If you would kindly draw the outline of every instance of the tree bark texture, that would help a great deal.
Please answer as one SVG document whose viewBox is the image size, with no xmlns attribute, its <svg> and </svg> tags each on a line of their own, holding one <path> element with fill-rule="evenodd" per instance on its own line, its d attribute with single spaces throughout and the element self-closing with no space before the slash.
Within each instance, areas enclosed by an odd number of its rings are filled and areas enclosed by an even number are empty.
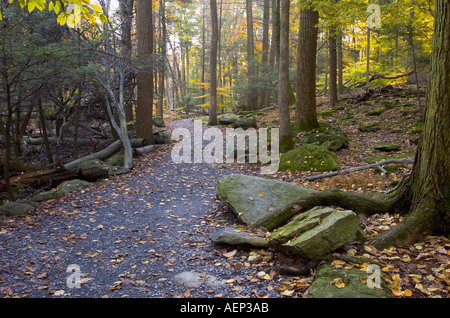
<svg viewBox="0 0 450 318">
<path fill-rule="evenodd" d="M 218 39 L 219 36 L 218 31 L 218 22 L 217 5 L 216 0 L 210 0 L 211 22 L 212 20 L 211 26 L 212 30 L 211 37 L 210 67 L 210 94 L 209 117 L 208 125 L 217 125 L 217 61 Z"/>
<path fill-rule="evenodd" d="M 296 124 L 300 129 L 308 131 L 318 127 L 316 107 L 316 61 L 317 39 L 318 30 L 316 26 L 319 20 L 319 13 L 312 8 L 301 10 L 300 17 L 299 39 L 298 50 L 297 72 L 296 89 L 296 111 L 295 109 Z"/>
<path fill-rule="evenodd" d="M 405 192 L 409 195 L 403 200 L 411 200 L 409 212 L 404 221 L 391 230 L 377 237 L 373 242 L 379 247 L 386 247 L 392 245 L 410 244 L 421 238 L 425 234 L 431 233 L 448 235 L 450 231 L 450 101 L 450 2 L 446 0 L 437 0 L 435 8 L 434 35 L 432 49 L 431 72 L 422 134 L 420 139 L 414 167 L 409 181 L 405 186 Z"/>
<path fill-rule="evenodd" d="M 137 138 L 142 138 L 146 139 L 151 143 L 153 143 L 152 123 L 153 109 L 153 74 L 152 67 L 147 66 L 138 72 L 137 79 L 137 92 L 138 90 L 136 113 L 136 134 Z M 138 42 L 137 47 L 138 55 L 141 59 L 145 59 L 144 64 L 148 64 L 149 60 L 152 56 L 153 50 L 153 35 L 152 12 L 152 2 L 147 0 L 137 0 L 136 5 L 136 17 L 137 39 Z"/>
<path fill-rule="evenodd" d="M 247 110 L 257 110 L 257 94 L 254 81 L 256 76 L 256 69 L 254 52 L 253 17 L 253 11 L 252 0 L 246 0 L 247 26 L 247 61 L 248 65 L 247 76 L 248 80 L 247 105 Z"/>
<path fill-rule="evenodd" d="M 289 79 L 289 22 L 290 0 L 281 0 L 281 21 L 280 44 L 279 74 L 278 89 L 279 123 L 280 121 L 280 151 L 285 151 L 293 148 L 292 133 L 290 118 L 290 112 L 289 108 L 290 104 Z"/>
</svg>

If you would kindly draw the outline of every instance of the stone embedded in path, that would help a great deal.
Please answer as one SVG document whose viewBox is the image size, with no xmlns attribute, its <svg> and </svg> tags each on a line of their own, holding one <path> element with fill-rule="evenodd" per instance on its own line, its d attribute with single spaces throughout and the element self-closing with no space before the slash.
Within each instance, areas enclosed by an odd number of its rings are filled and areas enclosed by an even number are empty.
<svg viewBox="0 0 450 318">
<path fill-rule="evenodd" d="M 241 175 L 226 175 L 219 180 L 216 190 L 218 198 L 225 204 L 236 214 L 240 221 L 247 225 L 259 225 L 271 230 L 283 223 L 292 216 L 294 203 L 302 196 L 315 192 L 314 190 L 303 188 L 291 183 L 251 176 Z"/>
<path fill-rule="evenodd" d="M 275 248 L 287 253 L 295 254 L 308 259 L 313 259 L 325 255 L 346 244 L 364 239 L 365 234 L 360 227 L 360 219 L 353 211 L 347 210 L 339 210 L 328 207 L 316 207 L 294 217 L 290 222 L 274 231 L 270 237 L 269 244 Z"/>
<path fill-rule="evenodd" d="M 266 238 L 256 235 L 241 229 L 237 227 L 229 226 L 219 230 L 211 235 L 212 241 L 217 244 L 225 244 L 237 246 L 248 246 L 258 248 L 265 248 L 268 246 L 268 242 Z"/>
<path fill-rule="evenodd" d="M 212 286 L 219 286 L 225 284 L 225 280 L 221 280 L 215 276 L 203 273 L 192 271 L 185 271 L 175 275 L 173 279 L 174 283 L 182 285 L 188 288 L 195 288 L 199 287 L 204 284 Z"/>
<path fill-rule="evenodd" d="M 379 279 L 379 286 L 369 285 L 368 281 L 369 281 L 367 273 L 358 268 L 349 269 L 337 268 L 327 265 L 321 265 L 317 270 L 315 277 L 315 279 L 309 288 L 307 296 L 309 298 L 388 298 L 392 297 L 392 293 L 387 287 L 384 279 Z M 380 276 L 385 274 L 380 271 Z M 375 278 L 373 283 L 371 280 L 371 284 L 375 284 Z"/>
</svg>

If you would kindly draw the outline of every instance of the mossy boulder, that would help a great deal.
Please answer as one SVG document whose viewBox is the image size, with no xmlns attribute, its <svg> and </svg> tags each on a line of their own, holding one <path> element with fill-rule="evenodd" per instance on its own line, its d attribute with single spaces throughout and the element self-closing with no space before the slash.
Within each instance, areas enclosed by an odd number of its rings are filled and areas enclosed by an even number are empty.
<svg viewBox="0 0 450 318">
<path fill-rule="evenodd" d="M 89 183 L 89 182 L 77 179 L 73 179 L 75 180 L 64 181 L 66 182 L 61 183 L 58 187 L 51 190 L 38 194 L 33 197 L 33 201 L 37 202 L 48 201 L 46 200 L 56 199 L 66 194 L 77 190 L 90 184 Z"/>
<path fill-rule="evenodd" d="M 377 123 L 367 123 L 369 124 L 364 124 L 358 127 L 358 130 L 362 132 L 375 132 L 381 130 L 381 129 Z"/>
<path fill-rule="evenodd" d="M 124 165 L 124 151 L 121 151 L 117 152 L 111 156 L 105 159 L 105 163 L 108 165 L 112 166 L 121 167 Z"/>
<path fill-rule="evenodd" d="M 270 238 L 269 244 L 274 247 L 286 253 L 297 255 L 304 258 L 311 259 L 317 258 L 327 254 L 344 245 L 355 241 L 359 241 L 365 238 L 365 234 L 360 225 L 360 219 L 353 211 L 347 210 L 339 210 L 328 207 L 316 207 L 294 217 L 290 222 L 274 231 Z"/>
<path fill-rule="evenodd" d="M 311 144 L 320 145 L 325 147 L 331 151 L 336 151 L 342 148 L 348 147 L 349 141 L 348 137 L 343 131 L 336 127 L 332 126 L 324 125 L 320 127 L 312 130 L 305 135 L 301 140 L 301 144 Z"/>
<path fill-rule="evenodd" d="M 166 132 L 163 131 L 163 132 L 158 133 L 154 135 L 154 140 L 155 144 L 167 144 L 171 143 L 171 138 L 172 138 L 170 133 Z"/>
<path fill-rule="evenodd" d="M 154 126 L 159 127 L 165 127 L 165 124 L 163 118 L 159 116 L 155 116 L 152 118 L 152 122 Z"/>
<path fill-rule="evenodd" d="M 224 125 L 230 125 L 234 123 L 238 120 L 238 118 L 233 116 L 233 115 L 224 114 L 224 115 L 219 116 L 218 119 L 219 124 Z"/>
<path fill-rule="evenodd" d="M 387 110 L 387 108 L 385 107 L 381 107 L 376 109 L 375 109 L 367 112 L 366 115 L 371 116 L 379 116 Z"/>
<path fill-rule="evenodd" d="M 226 175 L 221 178 L 218 183 L 216 188 L 217 196 L 238 218 L 242 222 L 246 225 L 256 225 L 264 227 L 271 230 L 282 224 L 290 218 L 293 214 L 293 204 L 302 196 L 316 191 L 300 187 L 292 183 L 258 177 L 242 175 Z"/>
<path fill-rule="evenodd" d="M 279 169 L 279 171 L 316 171 L 320 172 L 325 171 L 332 171 L 337 170 L 340 168 L 337 156 L 325 147 L 311 144 L 303 145 L 298 149 L 291 150 L 281 155 Z"/>
<path fill-rule="evenodd" d="M 356 268 L 351 269 L 337 268 L 327 265 L 320 265 L 317 270 L 314 281 L 309 288 L 307 296 L 309 298 L 388 298 L 392 297 L 392 293 L 387 286 L 384 279 L 380 279 L 380 283 L 378 287 L 367 283 L 369 278 L 367 272 Z M 380 271 L 381 276 L 385 274 Z"/>
<path fill-rule="evenodd" d="M 11 217 L 15 217 L 27 214 L 32 211 L 34 210 L 34 206 L 30 204 L 26 203 L 12 202 L 5 202 L 0 208 L 0 215 L 2 214 Z"/>
<path fill-rule="evenodd" d="M 389 143 L 382 143 L 374 145 L 374 149 L 378 150 L 379 151 L 387 152 L 396 151 L 400 149 L 401 147 L 400 145 Z"/>
<path fill-rule="evenodd" d="M 251 128 L 257 128 L 257 123 L 255 118 L 251 117 L 247 118 L 238 118 L 232 125 L 233 128 L 241 128 L 245 130 Z"/>
</svg>

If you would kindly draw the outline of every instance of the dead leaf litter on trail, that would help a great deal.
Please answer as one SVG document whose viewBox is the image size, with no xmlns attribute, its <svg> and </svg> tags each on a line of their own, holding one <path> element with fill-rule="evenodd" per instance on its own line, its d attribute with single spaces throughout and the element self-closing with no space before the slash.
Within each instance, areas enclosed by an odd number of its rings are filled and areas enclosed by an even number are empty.
<svg viewBox="0 0 450 318">
<path fill-rule="evenodd" d="M 212 298 L 241 297 L 304 297 L 314 278 L 314 268 L 301 275 L 287 275 L 280 272 L 280 264 L 296 265 L 297 261 L 270 249 L 251 249 L 212 245 L 208 237 L 213 231 L 231 224 L 261 235 L 269 235 L 258 229 L 245 229 L 215 196 L 215 185 L 222 175 L 233 173 L 259 175 L 259 166 L 244 164 L 173 164 L 170 160 L 170 145 L 165 145 L 136 160 L 135 169 L 129 174 L 116 176 L 90 185 L 80 191 L 39 205 L 35 212 L 28 216 L 15 219 L 5 219 L 0 230 L 0 296 L 5 297 L 204 297 Z M 354 261 L 362 259 L 377 262 L 387 277 L 387 283 L 394 297 L 450 297 L 450 241 L 444 237 L 430 236 L 411 246 L 385 249 L 380 251 L 366 244 L 355 243 L 335 251 L 345 258 L 328 262 L 337 267 L 366 269 L 367 264 Z M 336 151 L 342 169 L 366 164 L 366 158 L 381 155 L 372 145 L 387 141 L 402 145 L 401 149 L 390 154 L 411 155 L 415 147 L 411 140 L 411 131 L 417 127 L 418 112 L 401 113 L 397 107 L 388 107 L 378 118 L 366 113 L 379 105 L 389 105 L 380 96 L 373 105 L 341 104 L 336 111 L 324 103 L 318 106 L 319 121 L 340 125 L 350 138 L 350 147 Z M 404 164 L 392 173 L 379 173 L 369 169 L 308 182 L 305 177 L 316 172 L 281 172 L 265 177 L 295 183 L 303 187 L 321 190 L 332 187 L 355 192 L 380 192 L 390 189 L 411 169 L 411 165 Z M 361 222 L 369 238 L 388 230 L 400 222 L 404 216 L 385 214 L 365 217 Z M 195 288 L 174 283 L 174 276 L 194 270 L 201 285 Z M 67 270 L 70 265 L 78 265 L 80 269 L 80 288 L 68 288 L 67 278 L 70 274 Z M 375 132 L 362 132 L 357 128 L 369 119 L 377 122 L 382 130 Z M 177 126 L 192 127 L 192 118 L 168 124 L 172 128 Z M 411 103 L 410 98 L 390 99 L 391 104 Z M 222 284 L 208 284 L 207 276 L 214 276 Z M 338 288 L 346 288 L 337 280 L 332 283 Z M 334 110 L 332 117 L 327 113 Z M 417 108 L 408 104 L 411 109 Z"/>
</svg>

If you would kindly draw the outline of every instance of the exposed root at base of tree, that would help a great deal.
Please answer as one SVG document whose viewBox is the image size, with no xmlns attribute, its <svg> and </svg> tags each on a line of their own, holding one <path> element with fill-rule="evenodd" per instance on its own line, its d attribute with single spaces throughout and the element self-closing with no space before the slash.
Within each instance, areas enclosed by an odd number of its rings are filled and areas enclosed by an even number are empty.
<svg viewBox="0 0 450 318">
<path fill-rule="evenodd" d="M 412 200 L 409 178 L 407 178 L 399 188 L 392 195 L 385 195 L 381 198 L 376 198 L 368 194 L 359 194 L 333 189 L 326 190 L 309 194 L 302 197 L 294 204 L 294 213 L 300 213 L 306 211 L 316 206 L 336 206 L 354 211 L 355 213 L 367 215 L 390 213 L 391 214 L 406 214 L 405 219 L 390 230 L 372 239 L 370 243 L 377 248 L 381 249 L 389 247 L 414 243 L 425 235 L 433 234 L 441 226 L 436 221 L 438 213 L 436 208 L 429 202 L 425 201 L 415 206 L 411 205 Z"/>
</svg>

